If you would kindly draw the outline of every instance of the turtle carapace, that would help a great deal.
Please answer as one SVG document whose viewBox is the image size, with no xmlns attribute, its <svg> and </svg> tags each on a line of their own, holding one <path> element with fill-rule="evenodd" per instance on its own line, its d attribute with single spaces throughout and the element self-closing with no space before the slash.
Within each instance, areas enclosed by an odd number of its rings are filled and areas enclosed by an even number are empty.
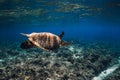
<svg viewBox="0 0 120 80">
<path fill-rule="evenodd" d="M 29 34 L 20 33 L 23 35 L 29 38 L 27 39 L 29 40 L 22 42 L 20 47 L 23 49 L 26 49 L 36 47 L 36 46 L 42 49 L 47 50 L 54 50 L 60 47 L 60 46 L 64 46 L 69 44 L 69 42 L 62 41 L 61 39 L 64 35 L 64 32 L 63 32 L 58 36 L 54 34 L 48 32 L 34 33 L 36 32 Z"/>
</svg>

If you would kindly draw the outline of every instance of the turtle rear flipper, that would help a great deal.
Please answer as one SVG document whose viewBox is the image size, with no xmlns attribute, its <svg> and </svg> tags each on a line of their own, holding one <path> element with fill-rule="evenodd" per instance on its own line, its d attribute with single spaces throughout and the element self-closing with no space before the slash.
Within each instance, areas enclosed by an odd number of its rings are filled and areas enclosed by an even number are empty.
<svg viewBox="0 0 120 80">
<path fill-rule="evenodd" d="M 28 40 L 23 42 L 22 42 L 20 46 L 22 49 L 27 49 L 35 47 L 35 45 L 31 42 Z"/>
<path fill-rule="evenodd" d="M 30 34 L 20 33 L 20 34 L 24 36 L 28 37 L 32 36 Z"/>
</svg>

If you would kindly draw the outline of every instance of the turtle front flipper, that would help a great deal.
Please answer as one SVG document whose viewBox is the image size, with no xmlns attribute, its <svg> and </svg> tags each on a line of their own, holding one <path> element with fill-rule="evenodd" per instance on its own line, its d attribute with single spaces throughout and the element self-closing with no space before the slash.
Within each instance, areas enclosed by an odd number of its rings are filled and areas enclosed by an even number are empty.
<svg viewBox="0 0 120 80">
<path fill-rule="evenodd" d="M 35 47 L 35 45 L 31 42 L 28 40 L 23 42 L 22 42 L 20 46 L 22 49 L 27 49 Z"/>
<path fill-rule="evenodd" d="M 61 40 L 64 35 L 64 32 L 62 32 L 59 36 Z"/>
</svg>

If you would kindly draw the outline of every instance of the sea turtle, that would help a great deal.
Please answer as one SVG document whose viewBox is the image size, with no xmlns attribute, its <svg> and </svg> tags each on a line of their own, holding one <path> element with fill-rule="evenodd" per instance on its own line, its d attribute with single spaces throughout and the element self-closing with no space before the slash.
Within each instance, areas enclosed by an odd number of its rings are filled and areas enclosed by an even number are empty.
<svg viewBox="0 0 120 80">
<path fill-rule="evenodd" d="M 48 32 L 34 33 L 36 32 L 29 34 L 20 33 L 23 35 L 29 38 L 28 39 L 28 40 L 21 43 L 20 47 L 23 49 L 25 49 L 32 48 L 36 46 L 42 49 L 47 50 L 54 50 L 60 47 L 60 46 L 64 46 L 69 44 L 69 42 L 62 41 L 61 38 L 63 37 L 64 33 L 63 31 L 59 36 L 58 36 L 54 34 Z"/>
</svg>

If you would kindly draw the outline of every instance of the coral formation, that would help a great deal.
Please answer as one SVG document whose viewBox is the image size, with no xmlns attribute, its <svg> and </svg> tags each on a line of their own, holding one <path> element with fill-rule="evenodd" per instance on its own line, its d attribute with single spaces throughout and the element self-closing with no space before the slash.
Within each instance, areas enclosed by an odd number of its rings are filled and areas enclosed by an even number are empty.
<svg viewBox="0 0 120 80">
<path fill-rule="evenodd" d="M 114 58 L 109 54 L 105 53 L 106 49 L 105 51 L 97 45 L 97 47 L 90 47 L 92 45 L 87 45 L 89 46 L 87 49 L 84 45 L 81 49 L 82 44 L 76 44 L 74 43 L 69 46 L 64 48 L 60 48 L 60 49 L 54 52 L 50 52 L 41 50 L 36 48 L 28 50 L 26 52 L 23 50 L 19 50 L 19 47 L 17 52 L 17 50 L 9 49 L 6 54 L 10 56 L 12 58 L 4 58 L 3 61 L 0 62 L 0 79 L 3 80 L 43 80 L 92 80 L 92 78 L 98 75 L 99 75 L 100 72 L 106 69 L 110 66 L 115 64 L 116 62 L 116 58 Z M 111 76 L 106 78 L 108 79 L 106 80 L 115 80 L 116 78 Z M 117 71 L 115 76 L 118 76 L 117 79 L 119 78 L 119 71 Z M 77 55 L 77 59 L 76 57 Z"/>
</svg>

